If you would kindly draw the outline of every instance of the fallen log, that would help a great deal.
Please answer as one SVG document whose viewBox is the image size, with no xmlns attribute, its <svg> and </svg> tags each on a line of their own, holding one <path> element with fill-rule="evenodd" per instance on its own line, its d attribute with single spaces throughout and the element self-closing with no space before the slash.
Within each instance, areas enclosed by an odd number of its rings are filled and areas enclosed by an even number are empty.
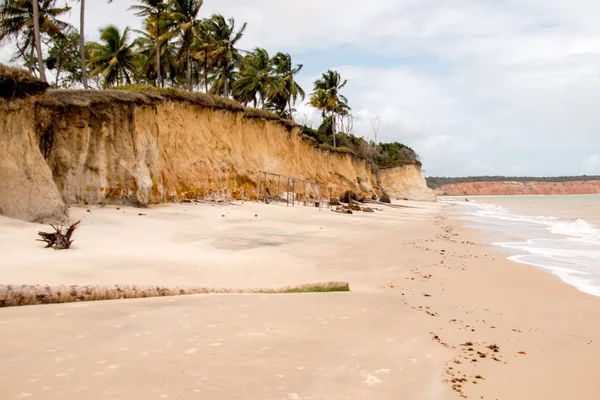
<svg viewBox="0 0 600 400">
<path fill-rule="evenodd" d="M 255 293 L 274 294 L 279 293 L 284 294 L 318 292 L 345 292 L 350 290 L 348 282 L 323 282 L 271 288 L 224 288 L 188 286 L 118 285 L 68 285 L 6 285 L 0 284 L 0 308 L 4 307 L 47 304 L 108 300 L 144 298 L 170 296 L 201 294 L 216 294 Z"/>
</svg>

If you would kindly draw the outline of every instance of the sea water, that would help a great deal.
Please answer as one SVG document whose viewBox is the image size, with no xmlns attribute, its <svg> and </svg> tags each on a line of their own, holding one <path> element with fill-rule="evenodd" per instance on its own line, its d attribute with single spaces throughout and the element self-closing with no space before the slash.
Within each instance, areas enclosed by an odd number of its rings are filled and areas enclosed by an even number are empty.
<svg viewBox="0 0 600 400">
<path fill-rule="evenodd" d="M 508 196 L 442 197 L 441 201 L 459 204 L 463 213 L 463 218 L 471 222 L 472 226 L 488 231 L 494 245 L 508 253 L 510 260 L 539 267 L 550 271 L 566 282 L 589 294 L 600 296 L 600 195 L 571 195 L 569 196 Z"/>
</svg>

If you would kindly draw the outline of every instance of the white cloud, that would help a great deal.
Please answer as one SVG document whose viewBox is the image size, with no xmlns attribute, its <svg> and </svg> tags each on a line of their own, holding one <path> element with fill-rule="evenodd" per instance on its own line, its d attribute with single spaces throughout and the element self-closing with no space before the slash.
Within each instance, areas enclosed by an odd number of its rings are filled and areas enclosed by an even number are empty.
<svg viewBox="0 0 600 400">
<path fill-rule="evenodd" d="M 357 116 L 355 127 L 358 135 L 372 138 L 371 120 L 376 114 L 381 117 L 380 140 L 404 141 L 419 152 L 429 175 L 512 174 L 553 175 L 594 173 L 599 157 L 588 154 L 600 154 L 600 114 L 597 110 L 600 99 L 600 24 L 596 23 L 600 10 L 600 2 L 592 0 L 510 0 L 483 2 L 479 0 L 372 0 L 368 2 L 337 0 L 276 1 L 270 0 L 205 0 L 201 16 L 217 13 L 235 17 L 238 24 L 249 22 L 241 47 L 248 49 L 260 45 L 272 52 L 282 50 L 297 55 L 306 66 L 299 80 L 308 93 L 318 71 L 310 65 L 337 69 L 349 82 L 345 92 Z M 102 1 L 88 1 L 88 39 L 96 39 L 98 27 L 110 23 L 139 27 L 141 23 L 126 10 L 131 1 L 114 2 L 109 5 Z M 297 108 L 316 126 L 320 114 L 304 104 Z M 70 18 L 74 25 L 78 25 L 78 12 L 74 10 Z M 7 59 L 5 49 L 0 51 L 0 59 Z"/>
<path fill-rule="evenodd" d="M 600 167 L 600 156 L 596 154 L 594 154 L 585 160 L 584 163 L 587 166 L 592 168 L 597 167 L 595 168 Z"/>
</svg>

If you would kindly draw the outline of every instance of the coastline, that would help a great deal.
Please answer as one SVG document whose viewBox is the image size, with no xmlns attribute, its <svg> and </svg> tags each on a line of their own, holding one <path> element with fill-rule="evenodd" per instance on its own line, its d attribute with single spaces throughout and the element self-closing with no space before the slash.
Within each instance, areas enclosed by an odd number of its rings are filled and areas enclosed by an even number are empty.
<svg viewBox="0 0 600 400">
<path fill-rule="evenodd" d="M 486 231 L 492 236 L 488 241 L 497 249 L 510 255 L 508 258 L 513 261 L 541 268 L 558 276 L 565 282 L 589 294 L 600 296 L 600 278 L 597 267 L 597 261 L 600 257 L 600 218 L 595 211 L 600 205 L 600 195 L 574 195 L 568 196 L 559 195 L 555 196 L 500 196 L 468 197 L 469 202 L 464 202 L 462 198 L 451 197 L 443 198 L 442 202 L 455 204 L 461 208 L 461 219 L 467 221 L 469 226 Z"/>
<path fill-rule="evenodd" d="M 1 283 L 94 284 L 199 284 L 207 286 L 261 287 L 331 280 L 349 281 L 351 293 L 203 295 L 8 308 L 0 310 L 0 333 L 5 339 L 0 347 L 0 396 L 10 397 L 24 392 L 45 398 L 74 398 L 99 388 L 130 399 L 197 394 L 210 399 L 243 398 L 303 399 L 308 398 L 400 398 L 454 399 L 458 398 L 527 399 L 597 399 L 600 389 L 594 371 L 600 352 L 600 312 L 597 298 L 579 291 L 548 272 L 509 260 L 485 241 L 485 232 L 465 227 L 455 207 L 438 203 L 401 202 L 416 208 L 386 208 L 373 214 L 345 215 L 301 207 L 291 208 L 252 203 L 228 205 L 168 205 L 143 210 L 109 207 L 72 208 L 73 217 L 83 219 L 73 251 L 53 252 L 32 241 L 40 226 L 0 217 L 0 235 L 6 267 L 0 269 Z M 155 377 L 151 383 L 143 380 L 147 374 Z M 76 379 L 82 385 L 71 385 L 68 379 Z M 40 281 L 25 282 L 31 275 Z M 235 385 L 249 389 L 238 392 Z"/>
</svg>

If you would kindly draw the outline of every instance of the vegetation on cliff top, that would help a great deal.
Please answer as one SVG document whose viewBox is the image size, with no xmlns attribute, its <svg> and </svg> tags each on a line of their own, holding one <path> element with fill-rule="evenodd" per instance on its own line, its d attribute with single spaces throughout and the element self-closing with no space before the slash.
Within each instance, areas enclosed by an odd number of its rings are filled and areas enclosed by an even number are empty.
<svg viewBox="0 0 600 400">
<path fill-rule="evenodd" d="M 379 168 L 388 168 L 400 166 L 408 164 L 415 164 L 420 165 L 419 157 L 413 149 L 398 142 L 386 143 L 376 143 L 373 141 L 367 141 L 362 137 L 358 137 L 352 134 L 340 132 L 335 135 L 337 139 L 337 145 L 336 149 L 344 151 L 365 159 L 371 162 Z M 303 126 L 303 136 L 311 138 L 323 148 L 331 148 L 334 140 L 334 136 L 332 128 L 332 117 L 327 117 L 317 131 L 307 126 Z"/>
<path fill-rule="evenodd" d="M 243 110 L 247 118 L 283 119 L 287 125 L 293 125 L 294 103 L 305 98 L 305 93 L 296 80 L 296 75 L 302 70 L 303 64 L 294 65 L 290 54 L 279 52 L 270 55 L 265 48 L 258 47 L 250 51 L 238 49 L 238 44 L 244 35 L 248 24 L 236 25 L 236 21 L 219 14 L 200 19 L 203 0 L 136 0 L 130 8 L 144 21 L 142 30 L 123 29 L 108 24 L 101 28 L 99 42 L 85 42 L 85 0 L 67 0 L 63 5 L 57 0 L 0 0 L 0 44 L 11 40 L 18 47 L 11 61 L 24 64 L 31 74 L 46 82 L 45 69 L 53 71 L 54 80 L 51 84 L 53 88 L 77 89 L 84 88 L 122 89 L 137 92 L 131 95 L 109 93 L 105 96 L 94 94 L 83 100 L 81 93 L 71 92 L 62 94 L 52 93 L 53 100 L 65 103 L 70 99 L 82 100 L 82 104 L 91 104 L 105 100 L 145 102 L 159 99 L 153 96 L 175 100 L 183 100 L 213 108 Z M 338 146 L 337 132 L 353 133 L 344 123 L 353 120 L 348 100 L 341 92 L 348 82 L 336 71 L 329 70 L 315 80 L 308 104 L 321 111 L 323 119 L 330 119 L 331 142 L 318 140 L 323 146 Z M 379 159 L 378 165 L 391 166 L 412 158 L 400 144 Z M 80 9 L 80 25 L 78 29 L 62 20 L 76 3 Z M 338 144 L 360 155 L 359 146 L 351 138 L 341 136 Z M 25 92 L 15 89 L 5 89 L 5 97 L 23 96 Z M 156 93 L 158 88 L 167 90 Z"/>
<path fill-rule="evenodd" d="M 20 72 L 21 87 L 1 76 L 0 96 L 11 98 L 37 93 L 46 89 L 46 69 L 53 71 L 55 79 L 51 87 L 76 90 L 61 91 L 53 90 L 40 101 L 59 106 L 86 106 L 114 102 L 148 104 L 163 100 L 184 101 L 210 108 L 244 112 L 245 117 L 279 121 L 290 128 L 297 125 L 293 120 L 294 103 L 305 98 L 305 92 L 295 80 L 303 65 L 294 65 L 291 55 L 280 52 L 270 55 L 266 49 L 258 47 L 251 51 L 240 50 L 238 44 L 247 29 L 247 23 L 236 26 L 235 20 L 218 14 L 205 18 L 198 18 L 204 0 L 136 0 L 130 8 L 144 20 L 143 30 L 122 29 L 110 24 L 100 28 L 100 41 L 85 43 L 85 0 L 77 0 L 81 13 L 79 29 L 61 20 L 71 9 L 72 0 L 59 7 L 58 0 L 0 0 L 0 43 L 10 39 L 18 45 L 12 61 L 24 63 L 31 75 Z M 352 153 L 369 160 L 383 168 L 419 162 L 414 150 L 399 143 L 377 143 L 378 128 L 374 128 L 375 142 L 354 136 L 353 117 L 348 100 L 341 92 L 348 82 L 336 71 L 328 70 L 315 80 L 308 104 L 320 111 L 324 121 L 318 131 L 305 127 L 303 137 L 316 141 L 320 148 L 342 153 Z M 78 89 L 83 88 L 108 89 L 87 93 Z"/>
<path fill-rule="evenodd" d="M 140 85 L 127 85 L 108 90 L 49 90 L 46 95 L 37 99 L 38 103 L 50 107 L 96 107 L 107 104 L 125 103 L 139 105 L 150 105 L 167 100 L 184 102 L 212 109 L 242 112 L 246 119 L 263 119 L 275 121 L 284 125 L 289 129 L 299 126 L 295 121 L 283 118 L 277 114 L 264 109 L 245 107 L 233 99 L 215 95 L 172 88 L 162 88 Z M 331 115 L 325 119 L 317 131 L 304 125 L 300 133 L 302 139 L 313 141 L 320 149 L 340 153 L 352 154 L 365 159 L 381 168 L 395 167 L 407 164 L 419 164 L 418 156 L 411 148 L 399 143 L 376 143 L 354 135 L 341 132 L 336 134 L 338 147 L 332 146 L 334 139 Z M 0 65 L 0 97 L 11 99 L 35 95 L 46 91 L 49 85 L 38 79 L 25 70 Z"/>
<path fill-rule="evenodd" d="M 82 15 L 80 30 L 61 20 L 72 8 L 67 4 L 57 8 L 58 0 L 39 1 L 39 19 L 34 18 L 35 8 L 31 0 L 0 0 L 0 43 L 9 40 L 16 43 L 17 49 L 11 61 L 23 63 L 31 73 L 46 81 L 45 69 L 54 71 L 55 79 L 51 86 L 58 88 L 98 88 L 109 89 L 125 85 L 133 85 L 177 88 L 230 98 L 245 106 L 252 105 L 275 113 L 282 117 L 290 118 L 293 111 L 292 106 L 297 99 L 304 99 L 305 93 L 294 79 L 303 66 L 294 64 L 290 55 L 278 51 L 272 57 L 263 47 L 246 52 L 237 47 L 247 27 L 245 23 L 236 28 L 235 19 L 216 14 L 206 18 L 198 18 L 203 0 L 137 0 L 130 8 L 144 19 L 144 30 L 121 29 L 110 24 L 100 28 L 100 41 L 84 43 L 81 33 L 85 18 L 85 2 L 80 0 Z M 39 27 L 41 40 L 34 39 L 33 32 Z M 39 49 L 42 56 L 35 56 Z"/>
<path fill-rule="evenodd" d="M 426 179 L 428 188 L 436 189 L 445 184 L 452 184 L 476 182 L 496 182 L 500 181 L 517 182 L 561 182 L 584 181 L 600 180 L 600 176 L 590 176 L 585 175 L 581 176 L 571 176 L 549 177 L 517 177 L 495 176 L 483 176 L 461 177 L 427 177 Z"/>
</svg>

